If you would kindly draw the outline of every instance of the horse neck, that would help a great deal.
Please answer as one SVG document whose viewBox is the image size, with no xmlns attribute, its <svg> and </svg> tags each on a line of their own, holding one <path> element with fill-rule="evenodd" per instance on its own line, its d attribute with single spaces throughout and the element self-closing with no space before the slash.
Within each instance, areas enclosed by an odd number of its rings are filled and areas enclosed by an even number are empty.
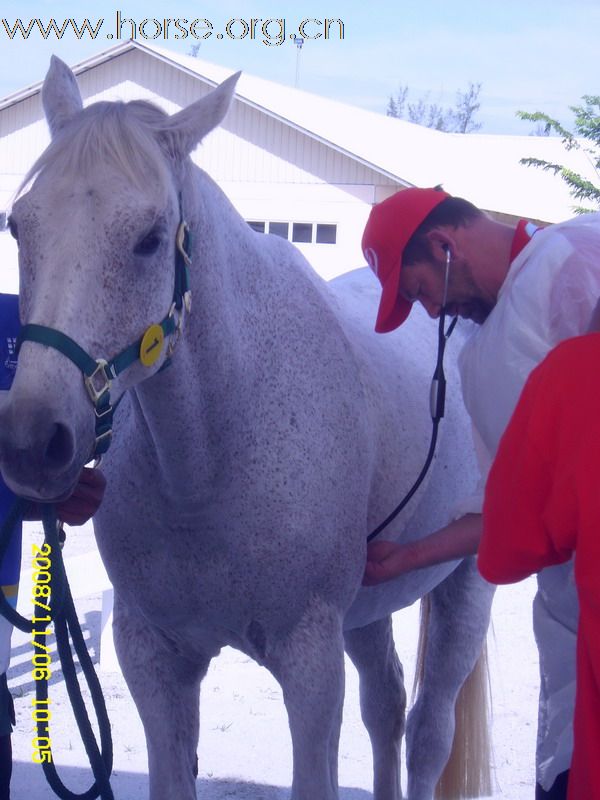
<svg viewBox="0 0 600 800">
<path fill-rule="evenodd" d="M 250 230 L 215 184 L 202 172 L 195 180 L 202 182 L 202 191 L 191 191 L 191 182 L 187 182 L 183 195 L 183 208 L 190 225 L 192 244 L 192 263 L 190 274 L 193 302 L 192 314 L 186 316 L 182 336 L 168 369 L 136 387 L 133 408 L 140 430 L 145 431 L 145 444 L 155 451 L 155 461 L 166 480 L 178 482 L 180 476 L 194 474 L 200 482 L 203 474 L 209 485 L 228 466 L 222 462 L 234 458 L 235 443 L 250 410 L 248 363 L 252 363 L 252 349 L 260 346 L 256 334 L 261 325 L 256 321 L 265 315 L 265 297 L 251 287 L 259 279 L 256 272 L 266 267 L 253 261 L 256 271 L 248 270 L 249 251 L 255 247 Z"/>
</svg>

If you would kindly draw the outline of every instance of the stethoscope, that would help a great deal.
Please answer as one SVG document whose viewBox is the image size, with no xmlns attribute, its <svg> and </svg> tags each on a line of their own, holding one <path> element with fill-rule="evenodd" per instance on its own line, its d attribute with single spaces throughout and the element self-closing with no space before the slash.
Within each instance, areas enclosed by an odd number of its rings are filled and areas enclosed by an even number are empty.
<svg viewBox="0 0 600 800">
<path fill-rule="evenodd" d="M 404 508 L 415 494 L 425 477 L 432 462 L 437 441 L 438 431 L 440 421 L 444 415 L 445 406 L 446 382 L 443 366 L 443 361 L 446 344 L 456 325 L 458 317 L 454 316 L 447 330 L 445 326 L 449 271 L 451 256 L 450 248 L 445 245 L 446 261 L 443 296 L 438 325 L 438 347 L 436 365 L 430 388 L 430 410 L 432 421 L 432 434 L 428 453 L 422 469 L 414 484 L 400 503 L 391 513 L 367 538 L 367 542 L 371 541 L 389 525 Z"/>
</svg>

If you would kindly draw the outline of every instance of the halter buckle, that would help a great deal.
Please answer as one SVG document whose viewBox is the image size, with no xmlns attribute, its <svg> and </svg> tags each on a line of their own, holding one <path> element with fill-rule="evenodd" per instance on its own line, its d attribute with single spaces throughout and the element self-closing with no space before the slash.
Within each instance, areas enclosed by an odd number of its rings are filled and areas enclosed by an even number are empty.
<svg viewBox="0 0 600 800">
<path fill-rule="evenodd" d="M 168 314 L 168 318 L 173 318 L 175 327 L 171 335 L 167 350 L 167 358 L 171 358 L 182 335 L 183 325 L 185 310 L 185 306 L 182 307 L 180 311 L 177 311 L 176 304 L 172 303 L 171 307 Z"/>
<path fill-rule="evenodd" d="M 183 258 L 186 265 L 189 267 L 192 262 L 189 254 L 186 252 L 185 247 L 186 236 L 189 229 L 186 221 L 181 221 L 178 227 L 176 235 L 176 243 L 177 249 Z"/>
<path fill-rule="evenodd" d="M 92 374 L 84 376 L 84 382 L 89 396 L 94 406 L 97 406 L 98 402 L 106 393 L 110 391 L 111 381 L 107 373 L 108 362 L 103 359 L 98 359 L 96 368 Z"/>
</svg>

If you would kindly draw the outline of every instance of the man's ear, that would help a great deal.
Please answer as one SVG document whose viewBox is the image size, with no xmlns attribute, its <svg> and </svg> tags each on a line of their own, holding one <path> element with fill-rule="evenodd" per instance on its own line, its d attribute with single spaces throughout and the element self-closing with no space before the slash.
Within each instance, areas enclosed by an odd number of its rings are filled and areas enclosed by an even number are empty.
<svg viewBox="0 0 600 800">
<path fill-rule="evenodd" d="M 449 252 L 451 259 L 455 257 L 457 250 L 457 246 L 456 237 L 453 235 L 452 230 L 444 227 L 445 228 L 435 228 L 429 231 L 426 235 L 429 242 L 433 258 L 437 261 L 445 261 Z"/>
</svg>

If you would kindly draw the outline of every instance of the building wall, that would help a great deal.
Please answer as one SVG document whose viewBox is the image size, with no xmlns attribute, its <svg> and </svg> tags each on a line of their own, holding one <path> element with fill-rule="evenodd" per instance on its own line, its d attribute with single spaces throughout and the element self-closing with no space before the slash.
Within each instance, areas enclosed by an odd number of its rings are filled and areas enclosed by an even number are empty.
<svg viewBox="0 0 600 800">
<path fill-rule="evenodd" d="M 39 96 L 31 97 L 0 112 L 0 209 L 8 208 L 12 197 L 30 166 L 47 145 L 49 141 L 46 124 L 41 115 L 41 105 Z"/>
<path fill-rule="evenodd" d="M 397 189 L 396 183 L 327 144 L 319 141 L 261 110 L 236 99 L 223 125 L 209 134 L 192 158 L 218 182 L 245 220 L 264 222 L 267 231 L 271 222 L 289 222 L 289 239 L 294 238 L 294 224 L 312 225 L 312 241 L 295 243 L 324 277 L 332 277 L 364 263 L 360 250 L 360 238 L 371 204 Z M 208 94 L 212 87 L 206 82 L 139 50 L 131 50 L 79 74 L 78 81 L 85 104 L 101 100 L 147 99 L 156 103 L 170 114 Z M 0 111 L 0 210 L 7 207 L 30 166 L 48 144 L 49 138 L 39 93 Z M 5 233 L 0 235 L 0 252 L 14 265 L 15 249 Z M 335 244 L 315 242 L 322 225 L 335 226 Z"/>
</svg>

